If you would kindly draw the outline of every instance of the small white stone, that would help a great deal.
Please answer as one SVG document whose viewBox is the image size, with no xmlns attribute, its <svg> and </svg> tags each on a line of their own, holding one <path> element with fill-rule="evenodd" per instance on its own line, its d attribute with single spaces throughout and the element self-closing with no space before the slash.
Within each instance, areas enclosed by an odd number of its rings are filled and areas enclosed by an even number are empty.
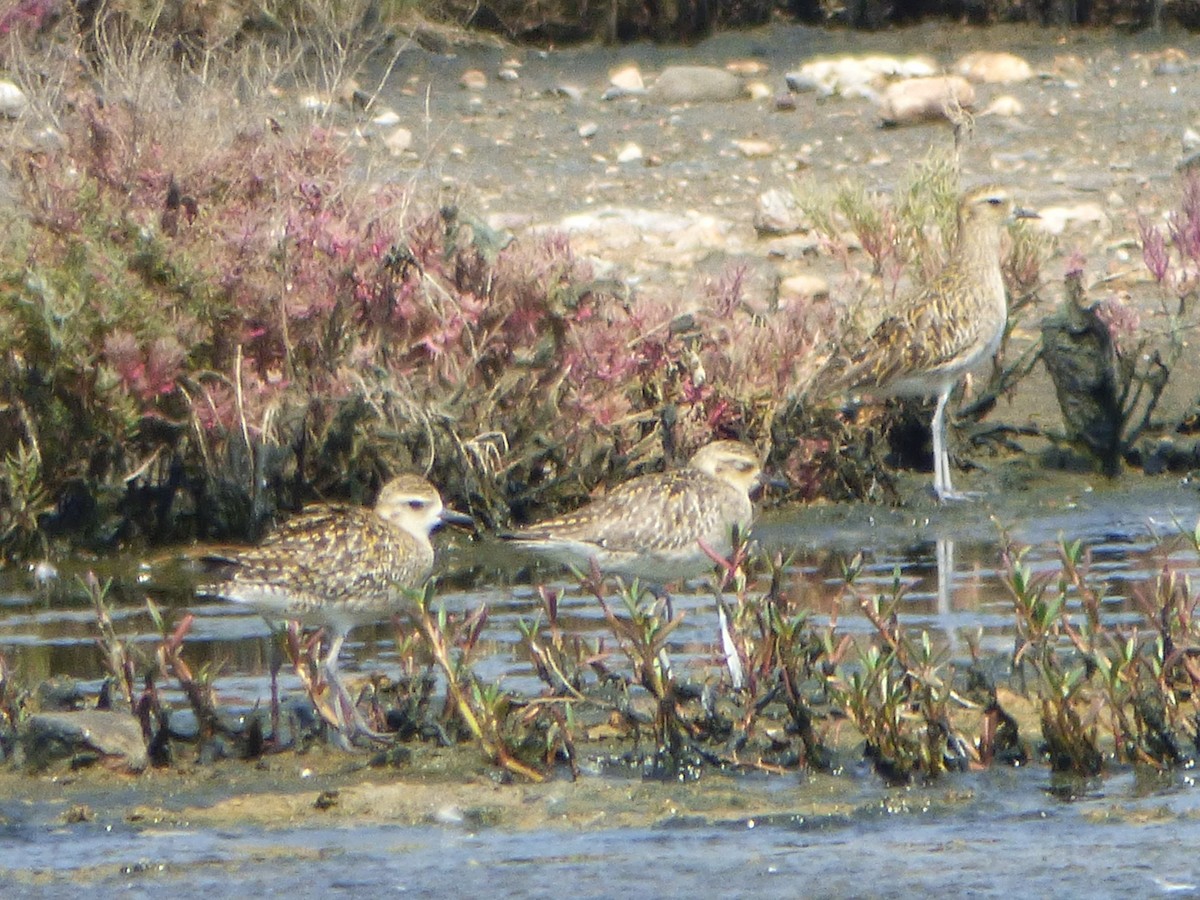
<svg viewBox="0 0 1200 900">
<path fill-rule="evenodd" d="M 410 149 L 413 139 L 413 134 L 409 129 L 402 127 L 398 127 L 392 131 L 385 137 L 384 142 L 387 149 L 394 155 L 398 155 Z"/>
<path fill-rule="evenodd" d="M 758 139 L 740 139 L 732 142 L 741 154 L 748 158 L 755 158 L 766 157 L 774 154 L 776 149 L 774 145 L 766 141 Z"/>
<path fill-rule="evenodd" d="M 620 163 L 625 163 L 637 161 L 643 159 L 643 152 L 640 146 L 635 143 L 631 142 L 621 148 L 617 155 L 617 161 Z"/>
<path fill-rule="evenodd" d="M 26 108 L 29 102 L 22 90 L 14 83 L 8 80 L 0 80 L 0 115 L 11 118 L 17 118 Z"/>
<path fill-rule="evenodd" d="M 746 84 L 746 89 L 751 99 L 758 100 L 764 100 L 774 96 L 774 92 L 772 88 L 764 82 L 760 81 L 754 81 Z"/>
<path fill-rule="evenodd" d="M 502 68 L 497 73 L 497 78 L 502 81 L 509 82 L 513 82 L 519 79 L 519 74 L 515 69 L 509 68 Z"/>
<path fill-rule="evenodd" d="M 803 224 L 801 210 L 793 194 L 780 188 L 773 188 L 760 194 L 757 200 L 753 226 L 760 235 L 790 234 L 801 229 Z"/>
<path fill-rule="evenodd" d="M 903 57 L 870 54 L 863 56 L 846 56 L 819 58 L 803 64 L 799 70 L 787 73 L 785 79 L 789 89 L 796 92 L 815 91 L 824 96 L 838 95 L 846 97 L 870 97 L 881 89 L 886 79 L 896 77 L 908 78 L 934 75 L 940 70 L 935 60 L 925 56 Z"/>
<path fill-rule="evenodd" d="M 589 121 L 581 124 L 578 128 L 578 133 L 581 138 L 585 139 L 589 139 L 595 136 L 599 130 L 599 125 L 595 122 Z"/>
<path fill-rule="evenodd" d="M 401 121 L 399 115 L 393 110 L 388 109 L 381 112 L 372 119 L 372 124 L 380 128 L 388 128 L 397 125 Z"/>
<path fill-rule="evenodd" d="M 1194 129 L 1189 127 L 1184 130 L 1182 137 L 1182 147 L 1184 151 L 1191 151 L 1200 148 L 1200 134 Z"/>
<path fill-rule="evenodd" d="M 436 823 L 442 825 L 461 825 L 465 822 L 466 818 L 461 808 L 454 804 L 448 804 L 435 811 L 433 818 Z"/>
<path fill-rule="evenodd" d="M 620 68 L 610 73 L 610 84 L 624 91 L 631 92 L 641 92 L 645 90 L 644 82 L 639 69 L 636 65 L 629 65 Z"/>
<path fill-rule="evenodd" d="M 1058 235 L 1069 229 L 1079 226 L 1086 226 L 1094 231 L 1097 227 L 1107 232 L 1109 224 L 1108 215 L 1100 204 L 1095 202 L 1082 202 L 1070 205 L 1038 207 L 1039 218 L 1030 220 L 1030 226 L 1050 234 Z"/>
<path fill-rule="evenodd" d="M 787 306 L 794 302 L 829 297 L 829 285 L 825 279 L 815 274 L 797 274 L 784 278 L 779 285 L 779 298 L 781 306 Z"/>
</svg>

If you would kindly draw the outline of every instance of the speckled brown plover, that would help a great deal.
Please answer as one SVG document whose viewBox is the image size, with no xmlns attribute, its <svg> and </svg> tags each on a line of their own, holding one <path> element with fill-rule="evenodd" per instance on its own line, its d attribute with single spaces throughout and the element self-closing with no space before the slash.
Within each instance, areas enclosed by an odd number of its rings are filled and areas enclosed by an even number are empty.
<svg viewBox="0 0 1200 900">
<path fill-rule="evenodd" d="M 947 440 L 946 405 L 954 386 L 974 367 L 995 355 L 1007 323 L 1007 296 L 1002 274 L 1001 243 L 1004 226 L 1016 218 L 1036 218 L 1036 213 L 1016 206 L 1007 189 L 992 185 L 965 192 L 958 204 L 958 233 L 947 263 L 926 286 L 902 299 L 895 310 L 876 327 L 866 343 L 840 362 L 837 382 L 845 389 L 861 389 L 880 396 L 937 397 L 932 423 L 934 462 L 934 491 L 940 501 L 967 498 L 952 488 Z"/>
<path fill-rule="evenodd" d="M 763 468 L 755 449 L 741 442 L 722 440 L 707 444 L 696 452 L 682 469 L 636 477 L 582 508 L 504 536 L 507 540 L 530 552 L 586 571 L 593 560 L 602 573 L 634 578 L 652 586 L 699 575 L 713 568 L 713 559 L 704 551 L 705 546 L 721 556 L 729 556 L 734 526 L 745 536 L 754 517 L 750 494 L 760 483 Z"/>
<path fill-rule="evenodd" d="M 443 522 L 471 525 L 470 517 L 444 507 L 438 491 L 421 476 L 406 474 L 385 483 L 373 508 L 326 505 L 309 507 L 274 531 L 260 545 L 206 558 L 220 567 L 222 580 L 197 587 L 197 594 L 245 604 L 272 620 L 294 620 L 306 626 L 325 626 L 330 637 L 321 664 L 338 698 L 338 715 L 349 713 L 354 721 L 342 724 L 343 733 L 371 735 L 345 691 L 338 674 L 338 657 L 347 633 L 355 626 L 385 620 L 407 606 L 406 591 L 423 585 L 431 571 L 435 555 L 429 536 Z"/>
</svg>

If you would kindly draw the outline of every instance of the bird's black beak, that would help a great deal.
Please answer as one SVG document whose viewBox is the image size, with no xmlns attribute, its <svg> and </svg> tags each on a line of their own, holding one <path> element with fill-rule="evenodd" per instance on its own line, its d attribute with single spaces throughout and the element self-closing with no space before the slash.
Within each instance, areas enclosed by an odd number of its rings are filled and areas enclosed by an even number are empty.
<svg viewBox="0 0 1200 900">
<path fill-rule="evenodd" d="M 1013 218 L 1020 219 L 1037 219 L 1041 217 L 1036 210 L 1029 209 L 1022 207 L 1016 207 L 1013 211 Z"/>
<path fill-rule="evenodd" d="M 455 525 L 473 531 L 476 526 L 475 520 L 469 515 L 450 508 L 445 508 L 440 515 L 440 523 L 443 524 Z"/>
<path fill-rule="evenodd" d="M 769 476 L 764 473 L 760 478 L 754 489 L 750 495 L 753 500 L 759 500 L 767 488 L 779 490 L 785 490 L 790 487 L 790 483 L 784 478 L 780 476 Z"/>
</svg>

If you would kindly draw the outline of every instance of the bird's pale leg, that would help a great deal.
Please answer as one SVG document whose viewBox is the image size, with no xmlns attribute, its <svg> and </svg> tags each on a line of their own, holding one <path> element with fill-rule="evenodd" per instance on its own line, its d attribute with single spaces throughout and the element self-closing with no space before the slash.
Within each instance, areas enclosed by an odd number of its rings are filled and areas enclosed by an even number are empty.
<svg viewBox="0 0 1200 900">
<path fill-rule="evenodd" d="M 332 636 L 324 666 L 326 677 L 336 698 L 335 708 L 339 716 L 341 733 L 351 740 L 361 735 L 374 742 L 390 742 L 391 738 L 387 735 L 373 730 L 362 715 L 341 680 L 338 663 L 341 649 L 346 635 L 343 631 Z"/>
<path fill-rule="evenodd" d="M 741 690 L 745 683 L 745 677 L 739 654 L 731 633 L 723 602 L 718 601 L 718 617 L 722 652 L 731 678 L 731 682 L 735 690 Z"/>
<path fill-rule="evenodd" d="M 938 395 L 937 403 L 931 425 L 934 459 L 934 492 L 939 502 L 973 500 L 979 495 L 954 490 L 951 483 L 951 473 L 947 442 L 946 409 L 953 385 L 948 385 Z"/>
<path fill-rule="evenodd" d="M 934 461 L 934 490 L 939 500 L 945 500 L 952 491 L 949 474 L 948 453 L 946 442 L 945 408 L 948 403 L 949 390 L 943 389 L 938 395 L 936 408 L 931 425 Z"/>
</svg>

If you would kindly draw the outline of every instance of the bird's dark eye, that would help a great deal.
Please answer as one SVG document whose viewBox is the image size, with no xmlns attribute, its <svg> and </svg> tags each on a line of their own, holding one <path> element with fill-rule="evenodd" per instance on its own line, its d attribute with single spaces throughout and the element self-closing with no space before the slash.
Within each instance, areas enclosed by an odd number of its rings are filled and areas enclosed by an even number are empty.
<svg viewBox="0 0 1200 900">
<path fill-rule="evenodd" d="M 989 197 L 986 202 L 990 205 L 995 206 L 1000 206 L 1003 202 L 1002 198 L 996 197 Z"/>
<path fill-rule="evenodd" d="M 409 499 L 408 504 L 409 508 L 413 510 L 421 510 L 425 505 L 425 501 L 418 499 Z"/>
</svg>

